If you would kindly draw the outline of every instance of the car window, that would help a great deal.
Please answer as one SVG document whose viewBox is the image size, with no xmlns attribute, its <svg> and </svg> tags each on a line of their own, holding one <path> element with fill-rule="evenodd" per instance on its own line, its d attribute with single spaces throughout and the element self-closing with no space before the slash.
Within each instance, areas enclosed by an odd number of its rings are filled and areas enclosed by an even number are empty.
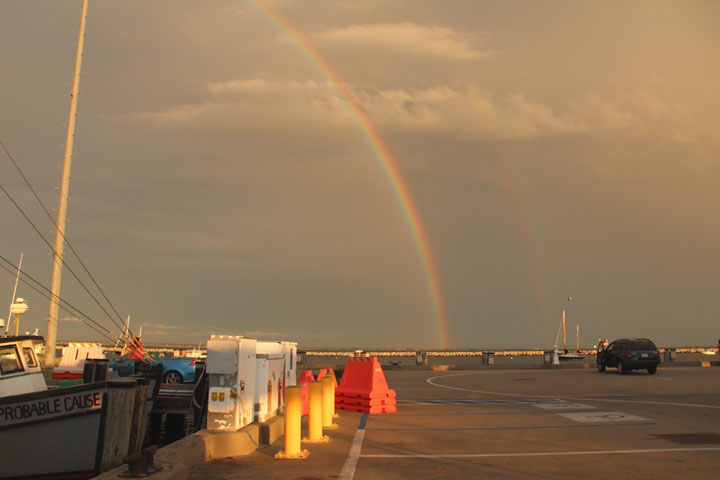
<svg viewBox="0 0 720 480">
<path fill-rule="evenodd" d="M 645 341 L 635 341 L 631 342 L 631 350 L 656 350 L 656 347 L 653 342 L 643 340 Z"/>
</svg>

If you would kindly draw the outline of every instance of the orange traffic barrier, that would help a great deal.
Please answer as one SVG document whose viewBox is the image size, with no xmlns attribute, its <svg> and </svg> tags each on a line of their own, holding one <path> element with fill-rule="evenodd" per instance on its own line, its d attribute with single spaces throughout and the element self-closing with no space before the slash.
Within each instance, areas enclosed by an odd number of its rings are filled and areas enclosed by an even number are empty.
<svg viewBox="0 0 720 480">
<path fill-rule="evenodd" d="M 335 390 L 337 390 L 338 386 L 337 380 L 337 376 L 336 376 L 333 368 L 327 368 L 325 369 L 320 369 L 318 375 L 317 380 L 321 380 L 324 376 L 329 375 L 333 376 Z"/>
<path fill-rule="evenodd" d="M 315 380 L 315 379 L 311 370 L 306 370 L 301 372 L 301 375 L 299 381 L 298 379 L 298 383 L 305 383 L 310 384 L 308 383 Z"/>
<path fill-rule="evenodd" d="M 300 378 L 297 383 L 301 390 L 301 412 L 302 416 L 307 416 L 309 413 L 309 383 L 315 380 L 313 376 L 312 371 L 308 370 L 304 370 L 301 374 Z"/>
<path fill-rule="evenodd" d="M 388 387 L 382 368 L 376 357 L 351 357 L 348 361 L 339 386 L 335 394 L 335 406 L 339 409 L 358 411 L 372 414 L 377 413 L 391 413 L 396 412 L 396 392 Z"/>
</svg>

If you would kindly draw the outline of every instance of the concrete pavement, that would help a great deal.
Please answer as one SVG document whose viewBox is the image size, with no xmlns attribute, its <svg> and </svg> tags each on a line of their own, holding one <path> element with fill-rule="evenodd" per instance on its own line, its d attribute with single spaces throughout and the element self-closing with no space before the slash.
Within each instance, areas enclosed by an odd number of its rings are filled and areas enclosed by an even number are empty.
<svg viewBox="0 0 720 480">
<path fill-rule="evenodd" d="M 460 371 L 386 370 L 387 383 L 399 393 L 397 414 L 369 415 L 341 411 L 338 430 L 328 431 L 330 443 L 304 445 L 311 453 L 307 460 L 274 460 L 274 453 L 282 448 L 282 439 L 251 454 L 205 462 L 191 469 L 187 477 L 193 479 L 319 479 L 492 478 L 521 479 L 581 477 L 590 479 L 632 474 L 633 478 L 702 478 L 716 474 L 720 466 L 720 368 L 664 367 L 654 376 L 641 371 L 619 376 L 613 369 L 601 374 L 591 369 L 466 370 Z"/>
</svg>

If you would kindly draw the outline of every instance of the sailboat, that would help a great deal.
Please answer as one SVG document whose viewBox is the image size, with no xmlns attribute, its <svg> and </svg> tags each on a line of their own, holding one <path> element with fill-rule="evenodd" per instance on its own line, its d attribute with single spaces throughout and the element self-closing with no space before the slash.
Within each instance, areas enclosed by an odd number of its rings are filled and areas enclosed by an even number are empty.
<svg viewBox="0 0 720 480">
<path fill-rule="evenodd" d="M 568 352 L 566 342 L 566 313 L 563 309 L 562 325 L 563 337 L 563 353 L 559 354 L 558 357 L 561 360 L 577 360 L 582 359 L 586 356 L 580 354 L 579 343 L 579 325 L 576 325 L 576 353 L 572 353 Z M 557 338 L 556 341 L 557 344 Z"/>
</svg>

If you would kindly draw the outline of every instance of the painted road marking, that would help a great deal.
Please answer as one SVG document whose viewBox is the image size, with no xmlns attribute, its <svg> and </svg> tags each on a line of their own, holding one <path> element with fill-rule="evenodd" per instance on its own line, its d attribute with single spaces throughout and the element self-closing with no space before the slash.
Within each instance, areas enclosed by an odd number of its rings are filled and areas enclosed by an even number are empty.
<svg viewBox="0 0 720 480">
<path fill-rule="evenodd" d="M 633 400 L 627 400 L 592 397 L 578 397 L 562 396 L 564 397 L 534 395 L 503 392 L 499 392 L 471 389 L 456 387 L 435 383 L 434 381 L 439 379 L 451 377 L 474 375 L 484 375 L 489 372 L 473 372 L 471 373 L 462 373 L 437 376 L 426 379 L 426 382 L 437 387 L 454 390 L 491 395 L 518 397 L 545 398 L 549 400 L 565 399 L 566 400 L 585 400 L 621 403 L 629 403 L 649 405 L 662 405 L 701 408 L 720 409 L 720 406 L 716 405 L 688 404 L 684 403 L 664 402 Z M 567 370 L 564 372 L 570 372 L 573 370 Z M 558 373 L 564 371 L 554 371 Z"/>
<path fill-rule="evenodd" d="M 536 452 L 514 453 L 463 454 L 364 454 L 360 457 L 367 458 L 482 458 L 505 457 L 532 457 L 555 456 L 592 455 L 625 454 L 643 454 L 660 453 L 720 451 L 720 447 L 702 447 L 700 448 L 686 448 L 652 449 L 616 450 L 594 451 L 576 451 L 554 452 Z"/>
<path fill-rule="evenodd" d="M 520 430 L 566 429 L 588 428 L 597 427 L 603 428 L 610 427 L 634 427 L 648 425 L 655 425 L 654 421 L 645 423 L 607 423 L 584 425 L 571 425 L 523 426 L 497 427 L 403 427 L 383 427 L 368 429 L 372 431 L 487 431 Z M 612 420 L 602 420 L 600 421 L 607 422 Z M 560 415 L 568 415 L 566 414 L 557 414 Z"/>
<path fill-rule="evenodd" d="M 534 404 L 534 406 L 540 408 L 548 410 L 571 410 L 590 409 L 594 409 L 595 407 L 585 404 L 580 403 L 560 402 L 555 403 L 542 403 Z"/>
<path fill-rule="evenodd" d="M 639 422 L 646 422 L 650 421 L 649 419 L 619 412 L 577 412 L 575 413 L 558 413 L 558 415 L 579 422 Z"/>
<path fill-rule="evenodd" d="M 364 413 L 361 419 L 350 449 L 347 457 L 340 474 L 337 480 L 352 480 L 354 475 L 361 452 L 362 445 L 364 438 L 368 414 Z"/>
<path fill-rule="evenodd" d="M 494 405 L 517 404 L 536 404 L 541 403 L 546 404 L 554 402 L 566 402 L 562 400 L 550 400 L 546 398 L 530 398 L 526 399 L 493 400 L 449 400 L 441 399 L 437 400 L 433 399 L 423 400 L 398 400 L 396 404 L 400 405 L 404 404 L 407 405 Z"/>
<path fill-rule="evenodd" d="M 442 412 L 422 413 L 393 413 L 392 416 L 394 417 L 411 416 L 416 417 L 429 416 L 427 417 L 456 416 L 474 417 L 481 416 L 509 416 L 532 415 L 553 415 L 557 412 L 551 411 L 529 411 L 525 410 L 519 411 L 480 411 L 470 410 L 472 411 L 467 411 L 447 413 Z"/>
</svg>

